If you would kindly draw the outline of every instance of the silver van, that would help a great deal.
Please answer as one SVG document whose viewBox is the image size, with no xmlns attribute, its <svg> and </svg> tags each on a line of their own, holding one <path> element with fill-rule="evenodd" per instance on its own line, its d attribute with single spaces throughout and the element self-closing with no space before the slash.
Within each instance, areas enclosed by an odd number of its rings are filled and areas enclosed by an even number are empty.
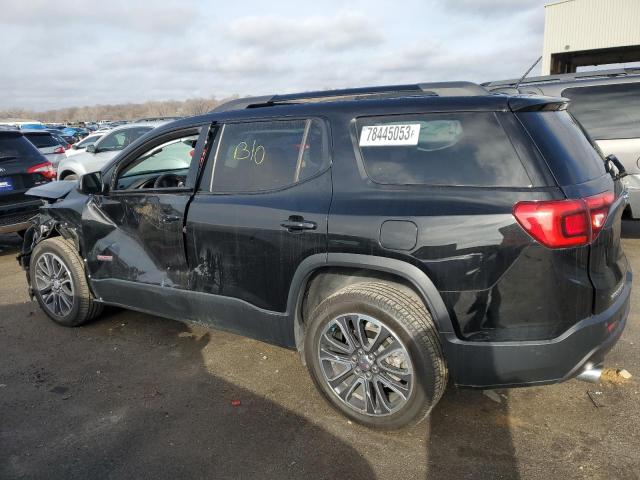
<svg viewBox="0 0 640 480">
<path fill-rule="evenodd" d="M 569 110 L 582 124 L 601 149 L 604 155 L 615 154 L 622 163 L 628 174 L 623 180 L 629 193 L 629 204 L 627 213 L 634 219 L 640 219 L 640 68 L 621 69 L 574 73 L 526 78 L 517 88 L 518 92 L 570 98 Z M 490 91 L 511 94 L 516 93 L 517 80 L 490 81 L 482 85 Z"/>
</svg>

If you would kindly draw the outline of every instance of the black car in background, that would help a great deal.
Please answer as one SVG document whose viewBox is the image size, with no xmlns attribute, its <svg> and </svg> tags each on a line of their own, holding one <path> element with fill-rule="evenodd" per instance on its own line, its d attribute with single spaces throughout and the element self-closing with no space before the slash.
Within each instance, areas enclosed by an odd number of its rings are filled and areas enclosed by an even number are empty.
<svg viewBox="0 0 640 480">
<path fill-rule="evenodd" d="M 0 130 L 0 233 L 23 233 L 29 226 L 28 220 L 38 213 L 38 208 L 43 204 L 40 199 L 25 196 L 25 192 L 29 189 L 49 182 L 55 178 L 55 168 L 19 130 Z"/>
<path fill-rule="evenodd" d="M 50 201 L 26 235 L 21 256 L 32 293 L 48 316 L 61 325 L 78 326 L 96 317 L 106 303 L 177 319 L 204 323 L 298 350 L 319 390 L 333 406 L 351 418 L 372 427 L 397 428 L 423 419 L 440 398 L 450 377 L 456 385 L 485 388 L 548 384 L 579 376 L 597 376 L 606 354 L 622 333 L 628 316 L 632 277 L 620 240 L 621 216 L 627 202 L 617 173 L 586 137 L 560 97 L 492 95 L 476 84 L 440 83 L 319 92 L 237 100 L 208 114 L 163 125 L 133 142 L 98 172 L 85 174 L 78 182 L 56 182 L 29 192 Z"/>
</svg>

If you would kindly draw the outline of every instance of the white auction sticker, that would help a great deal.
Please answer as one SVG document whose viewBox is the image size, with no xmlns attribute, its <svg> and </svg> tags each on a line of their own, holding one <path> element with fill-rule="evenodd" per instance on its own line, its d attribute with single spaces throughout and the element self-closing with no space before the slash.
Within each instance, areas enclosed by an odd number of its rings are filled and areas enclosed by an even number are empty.
<svg viewBox="0 0 640 480">
<path fill-rule="evenodd" d="M 364 126 L 361 131 L 359 145 L 368 147 L 379 146 L 389 146 L 418 145 L 420 130 L 420 123 L 415 124 L 394 124 L 382 125 Z"/>
</svg>

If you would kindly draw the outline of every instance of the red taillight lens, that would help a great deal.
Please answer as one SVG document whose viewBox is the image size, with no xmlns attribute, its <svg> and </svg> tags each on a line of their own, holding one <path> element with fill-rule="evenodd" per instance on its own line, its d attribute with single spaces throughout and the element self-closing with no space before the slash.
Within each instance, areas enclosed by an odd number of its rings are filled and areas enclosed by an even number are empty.
<svg viewBox="0 0 640 480">
<path fill-rule="evenodd" d="M 537 241 L 550 248 L 564 248 L 585 245 L 596 239 L 605 223 L 611 205 L 614 199 L 613 193 L 607 192 L 601 194 L 577 200 L 543 201 L 535 202 L 526 201 L 517 203 L 513 209 L 513 215 L 521 226 Z"/>
<path fill-rule="evenodd" d="M 606 221 L 610 208 L 614 201 L 615 197 L 612 192 L 605 192 L 598 195 L 585 198 L 585 201 L 590 214 L 592 234 L 594 240 L 596 239 Z"/>
<path fill-rule="evenodd" d="M 66 151 L 65 150 L 63 146 L 58 146 L 60 147 L 55 148 L 53 152 L 55 154 L 62 154 Z"/>
<path fill-rule="evenodd" d="M 53 165 L 49 162 L 45 162 L 38 164 L 28 168 L 27 173 L 37 173 L 41 175 L 50 180 L 54 180 L 56 177 L 56 171 Z"/>
</svg>

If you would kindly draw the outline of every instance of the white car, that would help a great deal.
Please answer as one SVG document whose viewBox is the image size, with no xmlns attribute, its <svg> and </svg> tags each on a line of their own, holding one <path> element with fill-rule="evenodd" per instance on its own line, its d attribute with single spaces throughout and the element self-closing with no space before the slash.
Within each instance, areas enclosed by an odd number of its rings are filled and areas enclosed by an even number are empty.
<svg viewBox="0 0 640 480">
<path fill-rule="evenodd" d="M 67 158 L 64 147 L 46 130 L 36 129 L 30 130 L 25 128 L 22 132 L 25 138 L 31 142 L 45 157 L 54 167 L 58 166 L 60 162 Z"/>
<path fill-rule="evenodd" d="M 167 122 L 144 122 L 146 123 L 130 124 L 115 128 L 101 138 L 95 143 L 90 145 L 82 152 L 65 159 L 59 163 L 57 170 L 58 180 L 75 180 L 87 173 L 100 170 L 105 164 L 122 150 L 136 140 L 156 127 Z"/>
<path fill-rule="evenodd" d="M 89 135 L 80 141 L 72 145 L 71 148 L 66 151 L 67 157 L 71 157 L 81 153 L 90 145 L 94 144 L 105 135 L 101 133 L 97 134 L 94 133 Z"/>
</svg>

